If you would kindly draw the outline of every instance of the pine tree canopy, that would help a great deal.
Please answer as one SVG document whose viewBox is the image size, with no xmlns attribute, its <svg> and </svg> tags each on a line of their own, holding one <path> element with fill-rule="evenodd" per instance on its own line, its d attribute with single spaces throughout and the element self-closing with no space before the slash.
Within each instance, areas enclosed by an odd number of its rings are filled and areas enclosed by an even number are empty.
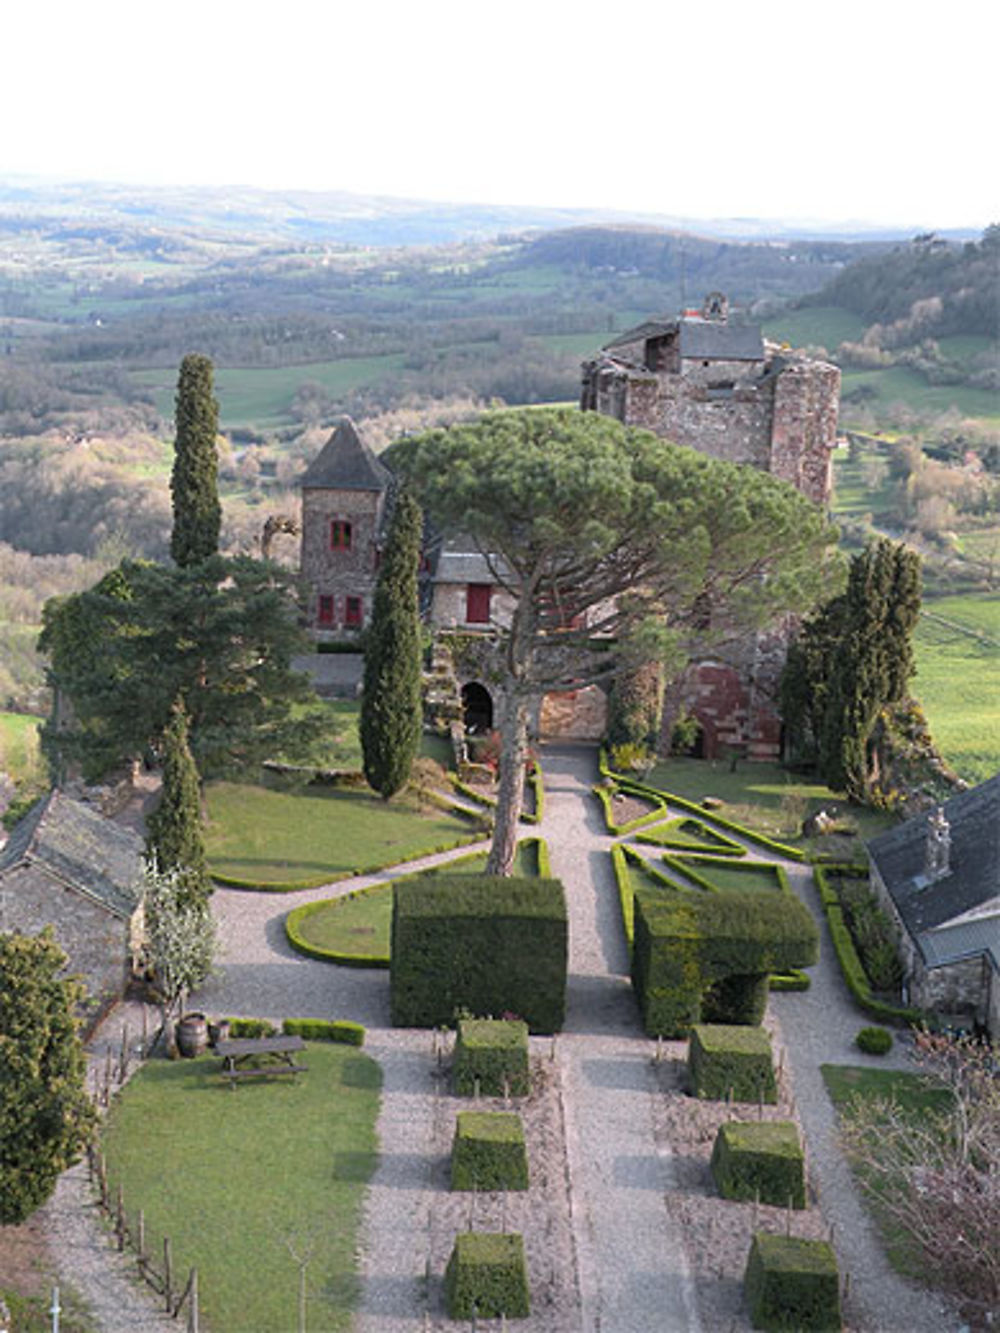
<svg viewBox="0 0 1000 1333">
<path fill-rule="evenodd" d="M 221 508 L 218 495 L 216 441 L 218 430 L 218 404 L 213 391 L 213 365 L 208 357 L 190 353 L 181 363 L 175 402 L 175 458 L 170 482 L 174 519 L 171 540 L 171 555 L 178 566 L 191 566 L 218 553 L 221 520 Z"/>
<path fill-rule="evenodd" d="M 421 641 L 419 615 L 418 576 L 423 527 L 421 510 L 409 494 L 404 493 L 398 498 L 380 568 L 373 601 L 372 619 L 365 638 L 365 663 L 360 728 L 365 777 L 371 787 L 387 800 L 406 785 L 419 745 L 421 730 Z"/>
</svg>

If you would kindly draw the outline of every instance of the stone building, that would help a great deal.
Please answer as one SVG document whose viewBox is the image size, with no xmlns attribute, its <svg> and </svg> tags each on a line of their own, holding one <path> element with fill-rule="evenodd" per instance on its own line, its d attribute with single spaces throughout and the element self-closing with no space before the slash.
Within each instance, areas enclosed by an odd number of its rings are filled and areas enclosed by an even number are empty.
<svg viewBox="0 0 1000 1333">
<path fill-rule="evenodd" d="M 840 370 L 765 341 L 758 326 L 730 322 L 726 297 L 712 292 L 700 311 L 687 311 L 675 318 L 649 320 L 617 338 L 583 366 L 581 409 L 596 411 L 724 460 L 756 467 L 789 483 L 820 506 L 829 504 L 840 384 Z M 699 752 L 710 758 L 729 746 L 758 759 L 777 758 L 781 751 L 781 727 L 777 709 L 777 688 L 792 626 L 790 622 L 768 633 L 744 640 L 695 663 L 667 694 L 664 710 L 664 743 L 668 743 L 672 724 L 680 712 L 692 713 L 701 726 Z"/>
<path fill-rule="evenodd" d="M 49 925 L 68 958 L 66 972 L 80 978 L 87 992 L 81 1017 L 90 1032 L 113 1002 L 121 998 L 142 945 L 143 911 L 140 888 L 143 846 L 140 836 L 112 822 L 89 806 L 55 789 L 18 822 L 0 856 L 0 931 L 34 935 Z"/>
<path fill-rule="evenodd" d="M 896 924 L 906 981 L 906 1001 L 971 1027 L 975 1024 L 987 1027 L 994 1038 L 1000 1038 L 1000 774 L 979 786 L 951 797 L 943 806 L 910 819 L 868 843 L 873 891 Z"/>
</svg>

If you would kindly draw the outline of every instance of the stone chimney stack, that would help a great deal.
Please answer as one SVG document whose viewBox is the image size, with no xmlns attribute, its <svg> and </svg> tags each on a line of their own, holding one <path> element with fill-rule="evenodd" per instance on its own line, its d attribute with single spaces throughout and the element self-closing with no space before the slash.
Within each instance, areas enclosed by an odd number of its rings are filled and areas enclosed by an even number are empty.
<svg viewBox="0 0 1000 1333">
<path fill-rule="evenodd" d="M 950 856 L 951 836 L 950 827 L 942 806 L 938 806 L 929 818 L 925 851 L 925 879 L 929 883 L 939 880 L 950 873 Z"/>
</svg>

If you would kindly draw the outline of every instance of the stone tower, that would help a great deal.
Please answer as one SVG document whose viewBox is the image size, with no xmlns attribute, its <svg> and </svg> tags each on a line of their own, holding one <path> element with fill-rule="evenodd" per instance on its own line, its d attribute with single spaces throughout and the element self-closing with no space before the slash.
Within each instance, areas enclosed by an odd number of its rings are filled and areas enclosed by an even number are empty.
<svg viewBox="0 0 1000 1333">
<path fill-rule="evenodd" d="M 789 483 L 818 505 L 829 505 L 840 386 L 840 369 L 764 342 L 759 326 L 730 323 L 727 298 L 716 292 L 708 295 L 701 309 L 684 312 L 676 318 L 652 319 L 621 335 L 583 366 L 581 409 L 597 411 L 724 460 L 757 467 Z M 781 748 L 781 727 L 777 709 L 777 687 L 793 625 L 789 624 L 731 645 L 722 653 L 693 663 L 684 679 L 671 688 L 664 706 L 665 740 L 678 713 L 691 711 L 701 724 L 701 752 L 708 758 L 731 746 L 756 759 L 777 758 Z"/>
<path fill-rule="evenodd" d="M 391 475 L 360 437 L 351 419 L 343 418 L 302 478 L 301 572 L 309 593 L 308 621 L 318 637 L 349 637 L 359 632 L 370 616 Z"/>
</svg>

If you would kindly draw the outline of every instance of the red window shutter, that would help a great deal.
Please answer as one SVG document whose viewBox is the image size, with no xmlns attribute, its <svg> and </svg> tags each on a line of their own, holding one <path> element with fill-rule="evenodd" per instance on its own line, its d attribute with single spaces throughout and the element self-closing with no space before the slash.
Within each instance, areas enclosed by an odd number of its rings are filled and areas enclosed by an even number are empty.
<svg viewBox="0 0 1000 1333">
<path fill-rule="evenodd" d="M 344 622 L 346 626 L 360 626 L 362 622 L 362 598 L 354 596 L 347 596 L 345 604 L 345 618 Z"/>
<path fill-rule="evenodd" d="M 469 583 L 467 587 L 466 606 L 466 623 L 488 624 L 490 620 L 490 607 L 492 584 L 475 584 Z"/>
<path fill-rule="evenodd" d="M 320 625 L 332 625 L 334 622 L 334 598 L 330 595 L 320 595 L 318 601 L 318 613 L 317 620 Z"/>
</svg>

